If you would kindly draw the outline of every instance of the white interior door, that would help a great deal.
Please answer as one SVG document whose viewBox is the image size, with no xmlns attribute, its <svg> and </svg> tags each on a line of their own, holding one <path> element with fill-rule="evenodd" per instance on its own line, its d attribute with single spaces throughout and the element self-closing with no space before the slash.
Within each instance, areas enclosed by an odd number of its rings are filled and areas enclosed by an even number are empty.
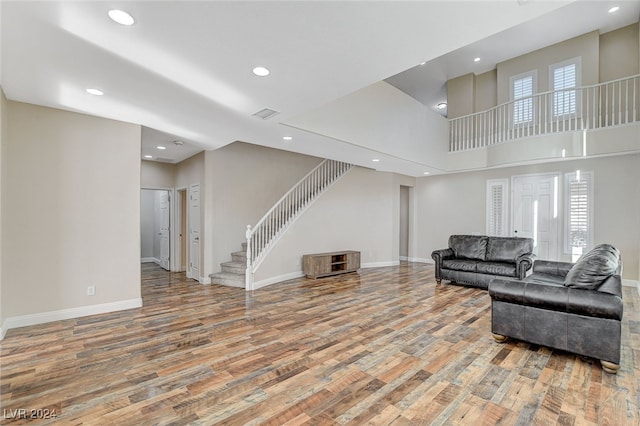
<svg viewBox="0 0 640 426">
<path fill-rule="evenodd" d="M 200 279 L 200 188 L 199 184 L 192 184 L 189 188 L 189 208 L 188 214 L 189 220 L 188 224 L 189 228 L 189 262 L 188 273 L 189 277 L 198 280 Z"/>
<path fill-rule="evenodd" d="M 540 259 L 559 260 L 558 239 L 559 218 L 558 211 L 558 175 L 533 175 L 531 176 L 513 176 L 512 192 L 512 236 L 534 238 L 534 252 Z"/>
<path fill-rule="evenodd" d="M 159 225 L 160 259 L 160 266 L 165 269 L 170 270 L 170 212 L 170 205 L 169 191 L 160 191 L 159 200 Z"/>
<path fill-rule="evenodd" d="M 176 257 L 176 263 L 175 264 L 179 272 L 183 272 L 187 271 L 187 259 L 188 261 L 187 248 L 188 239 L 187 230 L 187 189 L 181 189 L 177 191 L 176 203 L 178 204 L 176 211 L 177 218 L 176 222 L 178 230 L 178 237 L 177 250 L 175 251 Z"/>
</svg>

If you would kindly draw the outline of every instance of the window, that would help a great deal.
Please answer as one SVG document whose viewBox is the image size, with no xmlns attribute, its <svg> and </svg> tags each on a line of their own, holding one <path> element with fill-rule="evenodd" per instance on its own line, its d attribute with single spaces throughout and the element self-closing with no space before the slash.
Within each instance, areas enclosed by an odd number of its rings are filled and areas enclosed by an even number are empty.
<svg viewBox="0 0 640 426">
<path fill-rule="evenodd" d="M 575 90 L 570 90 L 579 87 L 580 65 L 580 58 L 577 58 L 550 66 L 550 79 L 552 86 L 553 93 L 552 102 L 552 111 L 554 119 L 555 118 L 579 113 L 579 93 Z"/>
<path fill-rule="evenodd" d="M 593 202 L 593 172 L 582 172 L 579 170 L 573 173 L 569 173 L 565 174 L 565 208 L 566 212 L 565 217 L 565 252 L 571 254 L 573 262 L 591 247 L 593 230 L 592 228 Z"/>
<path fill-rule="evenodd" d="M 492 179 L 487 181 L 486 202 L 486 215 L 487 219 L 486 228 L 487 235 L 492 236 L 507 236 L 507 225 L 508 193 L 508 179 Z"/>
<path fill-rule="evenodd" d="M 511 77 L 510 81 L 511 85 L 511 100 L 513 101 L 512 116 L 512 121 L 513 125 L 532 123 L 534 119 L 534 101 L 533 96 L 536 91 L 536 71 L 532 71 L 527 73 Z"/>
</svg>

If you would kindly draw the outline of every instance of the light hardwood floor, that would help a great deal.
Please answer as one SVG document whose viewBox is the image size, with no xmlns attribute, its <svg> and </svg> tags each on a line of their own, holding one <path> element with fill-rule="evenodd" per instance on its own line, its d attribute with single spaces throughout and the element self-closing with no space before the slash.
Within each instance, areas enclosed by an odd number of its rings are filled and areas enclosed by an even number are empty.
<svg viewBox="0 0 640 426">
<path fill-rule="evenodd" d="M 445 284 L 436 285 L 432 265 L 405 263 L 397 267 L 366 269 L 356 273 L 316 280 L 300 278 L 249 293 L 237 288 L 204 286 L 146 263 L 143 267 L 143 308 L 10 330 L 0 345 L 2 423 L 127 425 L 166 424 L 436 424 L 513 424 L 640 425 L 640 298 L 636 289 L 625 287 L 621 369 L 617 375 L 604 374 L 598 361 L 519 342 L 495 343 L 490 334 L 490 299 L 486 291 Z M 56 419 L 25 421 L 16 416 L 18 409 L 55 411 Z"/>
</svg>

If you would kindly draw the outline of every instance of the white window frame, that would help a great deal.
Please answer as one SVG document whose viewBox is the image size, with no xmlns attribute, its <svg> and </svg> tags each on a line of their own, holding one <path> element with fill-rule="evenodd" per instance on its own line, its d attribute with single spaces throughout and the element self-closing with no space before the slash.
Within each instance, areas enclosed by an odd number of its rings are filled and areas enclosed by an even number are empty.
<svg viewBox="0 0 640 426">
<path fill-rule="evenodd" d="M 509 85 L 510 91 L 510 99 L 512 104 L 509 110 L 511 127 L 525 126 L 533 124 L 535 121 L 535 99 L 534 97 L 537 93 L 537 69 L 516 75 L 510 77 Z M 529 77 L 532 79 L 532 95 L 515 99 L 514 84 L 518 81 Z M 525 121 L 516 121 L 516 116 L 515 111 L 518 101 L 525 102 L 529 99 L 531 111 L 530 119 Z"/>
<path fill-rule="evenodd" d="M 486 186 L 486 235 L 491 236 L 508 236 L 509 232 L 508 222 L 509 206 L 509 179 L 488 179 Z M 496 223 L 495 213 L 496 213 L 495 207 L 493 201 L 493 192 L 495 188 L 502 191 L 502 205 L 500 210 L 501 218 L 499 226 L 502 232 L 496 234 L 494 223 Z"/>
<path fill-rule="evenodd" d="M 586 182 L 587 210 L 587 228 L 585 237 L 586 239 L 586 246 L 582 252 L 583 253 L 592 248 L 594 231 L 593 227 L 594 205 L 594 175 L 592 171 L 579 171 L 564 174 L 564 180 L 564 253 L 572 256 L 572 261 L 576 261 L 580 253 L 574 253 L 571 244 L 570 226 L 571 206 L 570 188 L 571 184 L 577 180 L 579 173 L 580 181 Z"/>
<path fill-rule="evenodd" d="M 549 89 L 552 93 L 550 99 L 550 107 L 549 112 L 551 120 L 562 120 L 574 117 L 579 119 L 581 112 L 581 92 L 577 89 L 582 86 L 581 74 L 582 76 L 581 57 L 577 57 L 575 58 L 569 59 L 549 66 Z M 557 69 L 566 67 L 570 65 L 575 65 L 576 80 L 575 83 L 575 111 L 558 114 L 555 113 L 556 99 L 554 74 Z M 571 88 L 566 90 L 571 91 Z"/>
</svg>

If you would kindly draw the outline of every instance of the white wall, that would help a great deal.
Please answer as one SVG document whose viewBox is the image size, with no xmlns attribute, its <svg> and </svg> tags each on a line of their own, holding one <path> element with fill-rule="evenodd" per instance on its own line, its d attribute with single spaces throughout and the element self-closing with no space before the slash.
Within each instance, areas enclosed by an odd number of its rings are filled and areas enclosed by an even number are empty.
<svg viewBox="0 0 640 426">
<path fill-rule="evenodd" d="M 628 154 L 623 156 L 614 156 L 514 167 L 418 178 L 416 186 L 416 195 L 418 206 L 418 251 L 422 257 L 430 258 L 432 250 L 447 247 L 448 237 L 453 234 L 485 233 L 486 211 L 485 191 L 487 179 L 507 178 L 516 175 L 552 172 L 571 172 L 577 169 L 594 171 L 594 239 L 596 244 L 606 242 L 612 244 L 621 250 L 624 262 L 623 277 L 635 280 L 640 278 L 639 264 L 640 230 L 639 222 L 640 210 L 640 154 Z M 564 229 L 562 222 L 559 229 Z"/>
<path fill-rule="evenodd" d="M 167 163 L 163 163 L 154 161 L 142 160 L 141 163 L 141 173 L 140 184 L 141 188 L 174 188 L 177 165 Z"/>
<path fill-rule="evenodd" d="M 623 28 L 600 35 L 600 66 L 599 73 L 601 82 L 615 80 L 620 78 L 634 75 L 640 72 L 640 61 L 639 22 Z"/>
<path fill-rule="evenodd" d="M 286 121 L 291 125 L 312 131 L 319 134 L 350 142 L 404 159 L 434 166 L 448 150 L 448 123 L 442 116 L 393 86 L 383 81 L 374 84 L 303 115 Z"/>
<path fill-rule="evenodd" d="M 64 111 L 10 101 L 6 104 L 8 115 L 5 186 L 3 191 L 2 242 L 2 260 L 4 317 L 16 324 L 18 320 L 53 312 L 80 315 L 89 307 L 112 310 L 141 304 L 140 281 L 140 126 Z M 88 285 L 96 286 L 96 296 L 87 296 Z"/>
<path fill-rule="evenodd" d="M 497 100 L 499 104 L 510 101 L 510 77 L 534 70 L 537 70 L 537 92 L 545 92 L 551 89 L 549 85 L 549 66 L 570 59 L 581 57 L 582 74 L 581 85 L 585 86 L 599 83 L 599 33 L 594 31 L 535 51 L 497 64 Z"/>
<path fill-rule="evenodd" d="M 361 252 L 361 262 L 363 266 L 386 266 L 398 263 L 399 231 L 398 217 L 399 209 L 400 186 L 394 174 L 356 167 L 339 180 L 316 200 L 312 206 L 300 216 L 271 252 L 256 273 L 254 279 L 257 285 L 262 281 L 291 276 L 301 275 L 301 259 L 304 254 L 344 250 L 355 250 Z"/>
<path fill-rule="evenodd" d="M 213 272 L 221 271 L 220 263 L 231 261 L 231 252 L 241 251 L 241 243 L 245 241 L 246 225 L 253 225 L 294 185 L 320 162 L 320 158 L 240 142 L 236 142 L 214 151 L 207 151 L 207 169 L 210 173 L 207 178 L 207 195 L 211 200 L 211 219 L 212 233 L 207 235 L 212 244 L 210 248 Z"/>
</svg>

